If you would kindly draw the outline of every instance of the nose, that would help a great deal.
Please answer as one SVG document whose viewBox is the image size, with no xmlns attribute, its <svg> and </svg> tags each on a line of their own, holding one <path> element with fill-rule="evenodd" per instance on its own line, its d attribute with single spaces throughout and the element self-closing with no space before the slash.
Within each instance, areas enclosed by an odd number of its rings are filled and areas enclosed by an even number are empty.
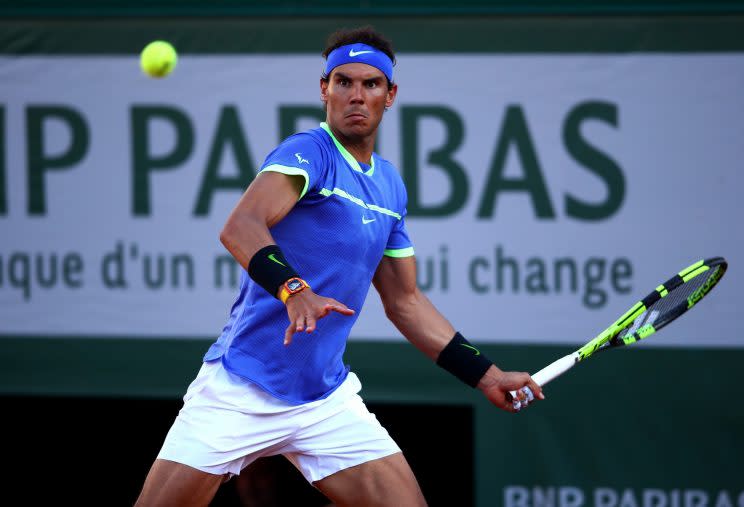
<svg viewBox="0 0 744 507">
<path fill-rule="evenodd" d="M 350 102 L 353 104 L 363 104 L 364 102 L 363 87 L 363 83 L 358 82 L 353 85 L 350 97 Z"/>
</svg>

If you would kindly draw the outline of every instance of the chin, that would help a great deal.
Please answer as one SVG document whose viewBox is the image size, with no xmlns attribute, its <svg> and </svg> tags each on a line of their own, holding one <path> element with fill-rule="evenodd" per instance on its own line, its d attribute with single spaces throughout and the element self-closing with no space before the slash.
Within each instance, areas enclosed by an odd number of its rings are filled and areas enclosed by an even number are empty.
<svg viewBox="0 0 744 507">
<path fill-rule="evenodd" d="M 374 130 L 369 125 L 366 120 L 362 122 L 356 121 L 351 123 L 347 123 L 345 130 L 348 134 L 346 134 L 350 137 L 362 137 L 370 135 Z"/>
<path fill-rule="evenodd" d="M 362 120 L 357 120 L 347 121 L 347 125 L 349 129 L 356 131 L 364 130 L 368 133 L 372 133 L 379 125 L 381 118 L 375 121 L 374 119 L 370 118 L 366 118 Z"/>
</svg>

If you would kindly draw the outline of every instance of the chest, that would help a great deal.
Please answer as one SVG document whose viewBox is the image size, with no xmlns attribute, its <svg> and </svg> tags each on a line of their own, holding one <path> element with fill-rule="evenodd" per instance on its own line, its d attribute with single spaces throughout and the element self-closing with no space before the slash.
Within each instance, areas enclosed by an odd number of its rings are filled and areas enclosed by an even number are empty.
<svg viewBox="0 0 744 507">
<path fill-rule="evenodd" d="M 375 267 L 382 255 L 394 226 L 399 219 L 401 211 L 396 198 L 396 190 L 391 182 L 380 174 L 367 175 L 341 166 L 336 171 L 330 172 L 319 187 L 314 199 L 308 203 L 327 226 L 326 232 L 328 243 L 342 255 L 362 260 Z"/>
</svg>

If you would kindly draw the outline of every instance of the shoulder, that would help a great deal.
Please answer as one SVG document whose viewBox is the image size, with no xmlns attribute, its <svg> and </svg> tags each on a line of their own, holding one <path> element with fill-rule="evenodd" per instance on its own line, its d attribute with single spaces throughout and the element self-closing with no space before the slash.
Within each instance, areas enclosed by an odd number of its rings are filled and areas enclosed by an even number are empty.
<svg viewBox="0 0 744 507">
<path fill-rule="evenodd" d="M 290 136 L 285 139 L 278 145 L 277 150 L 308 150 L 316 152 L 327 152 L 329 148 L 328 144 L 325 139 L 323 129 L 314 129 L 308 131 L 297 133 Z"/>
<path fill-rule="evenodd" d="M 375 165 L 375 172 L 379 172 L 381 176 L 387 180 L 393 185 L 403 187 L 404 185 L 400 172 L 396 166 L 391 162 L 375 153 L 374 155 Z"/>
<path fill-rule="evenodd" d="M 317 129 L 299 133 L 292 135 L 285 139 L 273 150 L 266 157 L 262 167 L 264 168 L 275 165 L 293 167 L 302 170 L 310 168 L 317 170 L 322 170 L 327 166 L 330 159 L 330 149 L 321 134 Z"/>
<path fill-rule="evenodd" d="M 391 162 L 379 156 L 375 152 L 375 173 L 379 173 L 378 177 L 383 178 L 390 193 L 394 198 L 399 208 L 406 208 L 408 199 L 406 188 L 400 172 L 396 166 Z"/>
</svg>

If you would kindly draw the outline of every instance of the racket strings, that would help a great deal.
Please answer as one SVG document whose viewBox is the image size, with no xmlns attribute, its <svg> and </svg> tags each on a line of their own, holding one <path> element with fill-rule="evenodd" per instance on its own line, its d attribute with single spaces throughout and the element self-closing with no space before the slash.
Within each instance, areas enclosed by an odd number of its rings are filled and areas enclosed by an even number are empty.
<svg viewBox="0 0 744 507">
<path fill-rule="evenodd" d="M 690 298 L 699 293 L 709 280 L 717 275 L 717 269 L 703 272 L 689 279 L 683 283 L 675 283 L 670 287 L 662 286 L 663 297 L 656 298 L 636 319 L 617 334 L 618 339 L 634 341 L 643 338 L 657 330 L 686 311 L 695 302 L 690 303 Z"/>
</svg>

